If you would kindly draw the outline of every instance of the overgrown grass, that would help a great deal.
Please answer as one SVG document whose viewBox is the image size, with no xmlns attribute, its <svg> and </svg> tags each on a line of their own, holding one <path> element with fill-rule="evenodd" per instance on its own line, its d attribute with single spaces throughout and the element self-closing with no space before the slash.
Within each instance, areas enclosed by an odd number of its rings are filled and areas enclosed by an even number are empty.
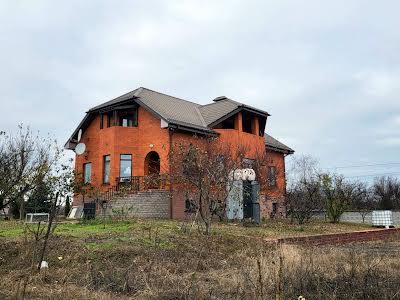
<svg viewBox="0 0 400 300">
<path fill-rule="evenodd" d="M 65 236 L 79 238 L 86 238 L 92 236 L 129 236 L 130 234 L 145 233 L 152 235 L 157 234 L 160 236 L 180 235 L 180 222 L 173 220 L 137 220 L 115 221 L 108 220 L 104 222 L 100 220 L 63 223 L 57 225 L 54 234 L 58 236 Z M 292 224 L 287 220 L 270 220 L 259 226 L 255 226 L 247 227 L 237 223 L 215 223 L 213 226 L 213 235 L 223 235 L 244 236 L 268 238 L 274 238 L 292 236 L 298 236 L 352 231 L 363 230 L 371 228 L 369 225 L 344 223 L 334 224 L 321 221 L 315 221 L 302 225 Z M 0 237 L 5 237 L 9 238 L 22 236 L 24 231 L 24 224 L 16 221 L 0 221 Z M 193 228 L 193 233 L 197 232 L 196 228 Z"/>
<path fill-rule="evenodd" d="M 398 299 L 400 282 L 399 238 L 394 236 L 391 242 L 385 242 L 317 248 L 313 247 L 277 246 L 243 236 L 242 232 L 264 233 L 266 228 L 246 227 L 224 224 L 216 226 L 213 236 L 207 237 L 194 231 L 191 235 L 179 232 L 179 222 L 154 220 L 107 223 L 105 230 L 102 223 L 92 222 L 77 224 L 60 224 L 58 228 L 69 228 L 50 239 L 45 259 L 50 265 L 46 272 L 32 274 L 27 287 L 26 299 L 94 299 L 99 300 L 138 299 L 276 299 L 277 292 L 285 299 L 296 299 L 301 295 L 308 299 Z M 3 238 L 0 248 L 0 299 L 15 299 L 15 291 L 27 267 L 23 257 L 30 246 L 21 238 Z M 300 233 L 324 230 L 325 225 L 317 223 L 300 227 L 272 222 L 268 225 L 275 229 L 270 232 L 281 230 L 294 231 Z M 343 225 L 334 228 L 335 231 L 355 227 Z"/>
</svg>

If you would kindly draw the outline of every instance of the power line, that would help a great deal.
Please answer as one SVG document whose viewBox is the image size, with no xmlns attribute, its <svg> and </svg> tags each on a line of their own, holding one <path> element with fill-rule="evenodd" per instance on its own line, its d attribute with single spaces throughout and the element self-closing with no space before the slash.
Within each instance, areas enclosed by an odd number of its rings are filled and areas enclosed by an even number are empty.
<svg viewBox="0 0 400 300">
<path fill-rule="evenodd" d="M 372 164 L 354 165 L 344 166 L 328 167 L 324 169 L 336 169 L 353 168 L 369 167 L 372 166 L 382 166 L 395 165 L 399 165 L 400 167 L 400 162 L 395 162 L 391 163 L 382 163 Z"/>
<path fill-rule="evenodd" d="M 349 176 L 345 176 L 346 178 L 350 178 L 367 177 L 376 177 L 385 176 L 396 175 L 400 175 L 400 173 L 382 173 L 380 174 L 373 174 L 359 175 Z"/>
</svg>

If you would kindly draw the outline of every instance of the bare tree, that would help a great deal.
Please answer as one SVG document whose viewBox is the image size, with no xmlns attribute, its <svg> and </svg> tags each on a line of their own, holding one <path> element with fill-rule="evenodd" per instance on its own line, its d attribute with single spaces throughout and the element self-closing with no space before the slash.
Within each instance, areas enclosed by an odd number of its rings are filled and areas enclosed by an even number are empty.
<svg viewBox="0 0 400 300">
<path fill-rule="evenodd" d="M 326 212 L 328 217 L 333 224 L 339 222 L 341 216 L 351 205 L 357 199 L 363 196 L 365 192 L 363 184 L 346 181 L 342 175 L 332 174 L 334 175 L 326 174 L 321 174 L 321 188 L 323 200 L 325 207 Z"/>
<path fill-rule="evenodd" d="M 180 143 L 176 143 L 171 151 L 170 158 L 172 169 L 170 175 L 171 181 L 174 185 L 174 193 L 180 193 L 187 196 L 194 204 L 193 206 L 197 209 L 199 215 L 205 226 L 205 234 L 209 235 L 211 231 L 212 220 L 214 216 L 223 217 L 225 213 L 226 199 L 229 193 L 229 187 L 231 183 L 230 173 L 241 166 L 241 156 L 240 151 L 233 151 L 229 146 L 216 143 L 214 138 L 198 138 L 195 142 L 189 145 Z M 233 152 L 237 153 L 232 157 Z"/>
<path fill-rule="evenodd" d="M 321 202 L 320 182 L 319 177 L 318 163 L 312 156 L 301 156 L 293 158 L 292 166 L 289 172 L 289 182 L 285 202 L 287 213 L 291 218 L 296 220 L 300 225 L 310 220 L 314 213 L 322 207 Z"/>
<path fill-rule="evenodd" d="M 39 184 L 44 181 L 51 171 L 51 167 L 57 159 L 57 154 L 56 144 L 48 138 L 42 138 L 33 134 L 29 127 L 24 127 L 20 125 L 17 135 L 7 135 L 3 132 L 0 136 L 0 210 L 12 204 L 18 203 L 20 207 L 20 219 L 24 218 L 24 206 L 26 194 L 34 189 Z"/>
<path fill-rule="evenodd" d="M 365 222 L 365 219 L 367 215 L 371 213 L 371 211 L 377 207 L 377 202 L 374 197 L 373 190 L 370 188 L 364 183 L 359 183 L 361 192 L 359 197 L 357 197 L 353 200 L 351 204 L 351 208 L 355 210 L 361 215 L 363 223 Z"/>
<path fill-rule="evenodd" d="M 381 176 L 383 177 L 376 178 L 373 184 L 372 188 L 374 196 L 378 203 L 380 209 L 400 209 L 400 182 L 395 178 L 389 176 L 387 177 Z"/>
<path fill-rule="evenodd" d="M 47 165 L 48 169 L 46 176 L 41 178 L 48 188 L 47 193 L 51 203 L 48 222 L 39 222 L 35 224 L 24 223 L 25 235 L 24 243 L 21 244 L 21 252 L 25 252 L 27 264 L 17 286 L 17 292 L 18 298 L 24 299 L 26 288 L 33 273 L 41 271 L 42 263 L 46 258 L 48 246 L 49 242 L 57 224 L 56 219 L 62 203 L 62 199 L 70 196 L 73 190 L 74 180 L 73 171 L 71 161 L 64 163 L 62 154 L 58 151 L 52 159 L 50 164 Z"/>
</svg>

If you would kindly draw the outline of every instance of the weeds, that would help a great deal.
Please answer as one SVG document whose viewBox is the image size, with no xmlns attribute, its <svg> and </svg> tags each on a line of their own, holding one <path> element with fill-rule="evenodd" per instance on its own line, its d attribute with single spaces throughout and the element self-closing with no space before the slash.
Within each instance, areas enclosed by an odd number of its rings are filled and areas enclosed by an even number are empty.
<svg viewBox="0 0 400 300">
<path fill-rule="evenodd" d="M 307 299 L 400 299 L 400 280 L 399 239 L 394 237 L 391 241 L 330 247 L 306 247 L 265 244 L 258 240 L 237 236 L 219 234 L 210 236 L 195 233 L 183 234 L 176 223 L 138 220 L 134 222 L 109 223 L 104 231 L 101 223 L 67 224 L 68 231 L 62 231 L 60 224 L 49 242 L 46 258 L 50 268 L 45 272 L 36 273 L 30 276 L 26 289 L 26 299 L 233 299 L 297 299 L 301 296 Z M 23 259 L 27 245 L 21 239 L 4 239 L 0 246 L 0 299 L 13 299 L 26 265 Z M 117 223 L 124 230 L 116 230 Z"/>
</svg>

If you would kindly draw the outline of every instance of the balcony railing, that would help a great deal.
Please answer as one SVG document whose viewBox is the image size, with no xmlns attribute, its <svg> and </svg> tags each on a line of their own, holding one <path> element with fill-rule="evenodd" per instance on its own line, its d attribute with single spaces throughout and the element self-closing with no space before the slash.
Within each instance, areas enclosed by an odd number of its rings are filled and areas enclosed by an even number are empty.
<svg viewBox="0 0 400 300">
<path fill-rule="evenodd" d="M 97 196 L 97 201 L 99 204 L 108 202 L 112 201 L 115 197 L 120 197 L 126 194 L 139 193 L 137 192 L 152 190 L 164 190 L 167 188 L 168 178 L 166 175 L 154 175 L 152 176 L 141 176 L 119 177 L 116 178 L 116 184 L 111 187 L 106 191 L 101 193 Z"/>
<path fill-rule="evenodd" d="M 150 175 L 148 176 L 141 176 L 119 177 L 116 178 L 116 184 L 120 189 L 124 189 L 130 191 L 136 192 L 156 189 L 160 189 L 162 190 L 166 188 L 167 182 L 167 175 Z"/>
</svg>

